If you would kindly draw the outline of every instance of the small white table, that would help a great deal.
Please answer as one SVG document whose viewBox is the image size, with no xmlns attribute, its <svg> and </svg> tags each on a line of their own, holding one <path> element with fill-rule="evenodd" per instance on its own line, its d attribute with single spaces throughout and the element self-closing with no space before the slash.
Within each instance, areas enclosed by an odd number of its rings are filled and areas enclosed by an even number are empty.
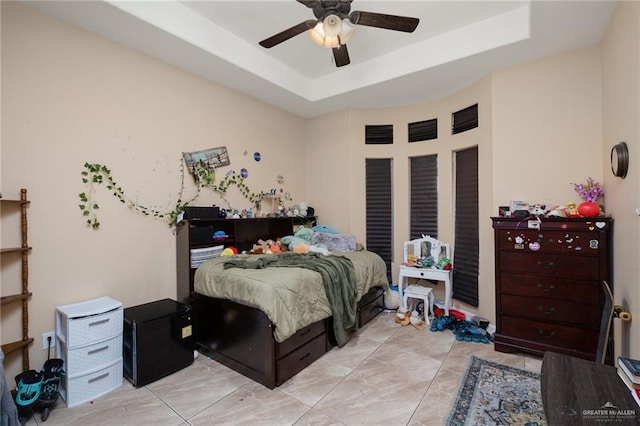
<svg viewBox="0 0 640 426">
<path fill-rule="evenodd" d="M 432 268 L 421 268 L 406 266 L 400 266 L 399 268 L 398 287 L 400 300 L 403 301 L 403 292 L 406 285 L 406 279 L 411 278 L 426 279 L 439 281 L 443 281 L 445 284 L 445 315 L 449 315 L 449 310 L 451 306 L 452 291 L 451 274 L 451 270 L 443 270 L 431 267 Z M 427 308 L 425 305 L 425 313 Z"/>
</svg>

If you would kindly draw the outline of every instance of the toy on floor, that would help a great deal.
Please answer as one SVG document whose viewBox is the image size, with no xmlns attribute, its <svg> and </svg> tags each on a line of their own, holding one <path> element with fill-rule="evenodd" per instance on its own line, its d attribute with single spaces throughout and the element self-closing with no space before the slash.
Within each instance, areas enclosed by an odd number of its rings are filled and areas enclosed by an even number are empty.
<svg viewBox="0 0 640 426">
<path fill-rule="evenodd" d="M 395 319 L 395 322 L 403 326 L 411 325 L 420 331 L 424 330 L 425 326 L 425 321 L 422 316 L 418 308 L 410 310 L 401 306 L 397 311 Z"/>
</svg>

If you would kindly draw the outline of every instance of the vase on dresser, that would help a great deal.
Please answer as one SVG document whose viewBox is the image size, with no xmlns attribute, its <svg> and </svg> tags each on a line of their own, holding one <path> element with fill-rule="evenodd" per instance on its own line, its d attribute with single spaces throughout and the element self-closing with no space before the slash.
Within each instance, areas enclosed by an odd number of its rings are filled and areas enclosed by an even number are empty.
<svg viewBox="0 0 640 426">
<path fill-rule="evenodd" d="M 600 209 L 599 204 L 595 202 L 586 201 L 578 205 L 578 211 L 582 217 L 590 218 L 597 217 L 600 213 Z"/>
</svg>

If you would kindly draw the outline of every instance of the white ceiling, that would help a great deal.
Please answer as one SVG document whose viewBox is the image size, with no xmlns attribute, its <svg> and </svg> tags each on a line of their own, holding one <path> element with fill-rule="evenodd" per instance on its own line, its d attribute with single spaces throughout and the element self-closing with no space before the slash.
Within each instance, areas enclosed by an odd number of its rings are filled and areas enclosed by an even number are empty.
<svg viewBox="0 0 640 426">
<path fill-rule="evenodd" d="M 272 104 L 303 117 L 310 117 L 352 107 L 380 107 L 412 104 L 438 98 L 457 91 L 494 70 L 573 49 L 599 44 L 615 7 L 615 1 L 529 1 L 525 0 L 475 1 L 444 0 L 402 1 L 353 0 L 350 11 L 364 11 L 420 18 L 416 32 L 406 33 L 356 25 L 356 34 L 348 44 L 351 64 L 340 68 L 335 67 L 331 50 L 318 47 L 303 33 L 270 49 L 261 48 L 258 42 L 289 27 L 314 17 L 311 9 L 294 0 L 222 1 L 97 1 L 88 1 L 25 1 L 29 6 L 164 61 Z"/>
</svg>

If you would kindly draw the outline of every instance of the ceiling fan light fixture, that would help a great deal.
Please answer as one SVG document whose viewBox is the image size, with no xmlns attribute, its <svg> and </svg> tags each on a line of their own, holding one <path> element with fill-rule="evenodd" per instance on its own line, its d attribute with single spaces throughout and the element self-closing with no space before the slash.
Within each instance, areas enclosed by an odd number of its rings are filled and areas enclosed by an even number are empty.
<svg viewBox="0 0 640 426">
<path fill-rule="evenodd" d="M 340 46 L 340 35 L 330 36 L 325 33 L 323 25 L 323 22 L 319 22 L 314 28 L 308 31 L 309 35 L 313 42 L 322 47 L 327 48 L 332 48 Z"/>
<path fill-rule="evenodd" d="M 323 23 L 323 27 L 324 33 L 328 36 L 334 37 L 338 36 L 342 32 L 343 22 L 338 16 L 334 14 L 330 14 L 324 18 Z"/>
<path fill-rule="evenodd" d="M 344 19 L 340 24 L 341 29 L 340 32 L 333 36 L 325 32 L 325 24 L 329 18 L 334 17 L 341 21 L 336 15 L 329 15 L 324 22 L 318 22 L 314 28 L 308 31 L 309 35 L 313 42 L 322 47 L 329 48 L 335 48 L 346 44 L 353 36 L 355 32 L 355 28 L 348 22 L 348 19 Z M 332 24 L 332 29 L 336 28 L 336 24 Z"/>
<path fill-rule="evenodd" d="M 352 38 L 355 33 L 355 29 L 350 23 L 348 19 L 344 19 L 342 22 L 342 30 L 339 35 L 340 44 L 344 45 L 345 44 Z"/>
</svg>

